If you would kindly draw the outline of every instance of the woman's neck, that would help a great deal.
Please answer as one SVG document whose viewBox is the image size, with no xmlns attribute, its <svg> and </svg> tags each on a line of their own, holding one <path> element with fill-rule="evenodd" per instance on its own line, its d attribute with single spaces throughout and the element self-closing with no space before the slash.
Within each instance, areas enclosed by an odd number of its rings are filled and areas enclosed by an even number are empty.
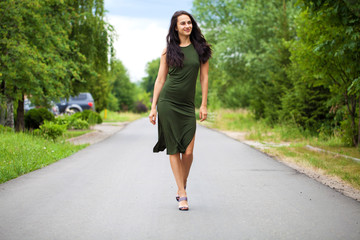
<svg viewBox="0 0 360 240">
<path fill-rule="evenodd" d="M 186 46 L 190 45 L 191 44 L 190 37 L 191 36 L 180 36 L 182 35 L 179 36 L 180 42 L 179 46 L 183 47 Z"/>
</svg>

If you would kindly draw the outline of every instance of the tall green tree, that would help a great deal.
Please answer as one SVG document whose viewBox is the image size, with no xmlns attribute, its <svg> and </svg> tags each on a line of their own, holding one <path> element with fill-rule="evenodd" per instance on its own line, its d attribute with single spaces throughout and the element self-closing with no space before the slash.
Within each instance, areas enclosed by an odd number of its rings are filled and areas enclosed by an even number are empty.
<svg viewBox="0 0 360 240">
<path fill-rule="evenodd" d="M 330 90 L 332 94 L 332 111 L 342 111 L 346 108 L 342 123 L 343 131 L 350 134 L 351 144 L 358 145 L 360 136 L 359 131 L 359 101 L 360 51 L 360 20 L 359 15 L 360 3 L 348 0 L 347 1 L 335 0 L 321 0 L 317 1 L 307 0 L 301 0 L 298 5 L 303 9 L 297 20 L 297 25 L 298 39 L 293 42 L 292 51 L 292 59 L 303 72 L 303 78 L 306 78 L 309 84 L 316 86 L 322 86 Z"/>
<path fill-rule="evenodd" d="M 121 61 L 114 59 L 111 64 L 110 79 L 110 83 L 111 95 L 116 98 L 116 108 L 115 105 L 113 110 L 119 110 L 126 111 L 131 110 L 134 106 L 136 92 L 136 88 L 135 84 L 131 82 L 127 71 Z"/>
<path fill-rule="evenodd" d="M 81 91 L 89 91 L 93 93 L 99 111 L 104 107 L 109 94 L 108 75 L 109 56 L 113 53 L 112 48 L 112 27 L 104 21 L 104 4 L 102 0 L 84 0 L 80 1 L 64 0 L 8 0 L 0 2 L 0 74 L 0 105 L 2 124 L 7 111 L 7 124 L 13 126 L 13 110 L 15 105 L 17 112 L 17 130 L 21 130 L 24 125 L 24 110 L 23 106 L 24 96 L 31 97 L 36 104 L 46 105 L 52 100 L 76 94 Z"/>
<path fill-rule="evenodd" d="M 278 119 L 278 111 L 281 107 L 281 97 L 291 84 L 285 71 L 290 62 L 290 53 L 284 42 L 295 37 L 293 18 L 296 9 L 293 5 L 294 1 L 284 1 L 272 0 L 268 1 L 244 0 L 229 0 L 225 1 L 205 0 L 194 0 L 194 12 L 200 23 L 209 41 L 213 44 L 214 58 L 210 70 L 211 89 L 216 89 L 216 94 L 225 107 L 246 107 L 250 105 L 258 118 L 264 117 L 273 122 Z"/>
<path fill-rule="evenodd" d="M 76 95 L 79 91 L 90 91 L 94 97 L 98 111 L 100 111 L 106 107 L 108 96 L 110 92 L 108 75 L 109 63 L 109 57 L 113 57 L 114 52 L 112 44 L 113 40 L 113 27 L 103 19 L 105 18 L 104 0 L 68 0 L 69 3 L 74 12 L 74 16 L 72 22 L 72 30 L 69 37 L 71 40 L 75 41 L 81 54 L 86 57 L 86 63 L 83 67 L 81 74 L 83 81 L 77 82 L 72 87 L 72 94 Z"/>
<path fill-rule="evenodd" d="M 155 82 L 157 77 L 160 64 L 160 58 L 157 58 L 147 63 L 146 68 L 146 72 L 147 76 L 143 78 L 140 84 L 143 89 L 147 92 L 151 94 L 151 96 L 153 95 L 153 91 Z"/>
<path fill-rule="evenodd" d="M 46 0 L 21 0 L 8 0 L 0 2 L 0 19 L 1 23 L 0 34 L 0 60 L 0 73 L 1 90 L 0 92 L 2 100 L 6 99 L 7 105 L 13 105 L 12 102 L 17 101 L 17 130 L 23 129 L 24 123 L 23 117 L 24 115 L 23 100 L 25 95 L 34 97 L 37 101 L 45 104 L 51 99 L 62 96 L 68 93 L 73 82 L 80 80 L 79 71 L 82 57 L 77 50 L 75 43 L 68 36 L 71 25 L 72 12 L 66 1 Z M 79 55 L 79 61 L 74 61 L 73 55 Z M 12 116 L 11 109 L 8 115 Z"/>
</svg>

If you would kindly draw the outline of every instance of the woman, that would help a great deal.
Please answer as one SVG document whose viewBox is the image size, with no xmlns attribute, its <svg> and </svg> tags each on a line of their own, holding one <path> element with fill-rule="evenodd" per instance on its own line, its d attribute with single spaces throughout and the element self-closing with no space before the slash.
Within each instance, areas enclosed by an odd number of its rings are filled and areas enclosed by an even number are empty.
<svg viewBox="0 0 360 240">
<path fill-rule="evenodd" d="M 161 55 L 160 64 L 158 75 L 155 83 L 151 111 L 149 117 L 151 123 L 155 125 L 156 121 L 157 109 L 158 111 L 158 141 L 153 150 L 155 152 L 163 151 L 167 148 L 167 153 L 170 158 L 171 167 L 178 187 L 178 195 L 176 198 L 179 203 L 179 210 L 185 211 L 189 209 L 186 191 L 187 180 L 193 159 L 193 152 L 196 126 L 195 109 L 194 101 L 197 76 L 200 68 L 200 79 L 202 91 L 202 102 L 199 115 L 200 121 L 204 121 L 207 117 L 208 70 L 209 66 L 208 60 L 211 56 L 211 50 L 209 45 L 203 36 L 197 24 L 191 15 L 184 11 L 176 11 L 172 17 L 168 35 L 167 36 L 167 46 Z"/>
</svg>

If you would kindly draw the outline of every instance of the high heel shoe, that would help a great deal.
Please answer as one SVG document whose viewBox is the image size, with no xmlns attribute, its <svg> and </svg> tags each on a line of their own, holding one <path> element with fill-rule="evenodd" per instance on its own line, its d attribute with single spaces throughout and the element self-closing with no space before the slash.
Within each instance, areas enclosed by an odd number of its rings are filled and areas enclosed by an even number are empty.
<svg viewBox="0 0 360 240">
<path fill-rule="evenodd" d="M 189 207 L 187 206 L 179 206 L 179 210 L 182 211 L 188 211 L 189 209 Z M 179 199 L 179 203 L 182 201 L 187 201 L 187 197 L 180 197 Z"/>
<path fill-rule="evenodd" d="M 176 195 L 176 201 L 179 202 L 179 200 L 180 196 L 178 195 Z M 186 191 L 186 186 L 184 188 Z"/>
</svg>

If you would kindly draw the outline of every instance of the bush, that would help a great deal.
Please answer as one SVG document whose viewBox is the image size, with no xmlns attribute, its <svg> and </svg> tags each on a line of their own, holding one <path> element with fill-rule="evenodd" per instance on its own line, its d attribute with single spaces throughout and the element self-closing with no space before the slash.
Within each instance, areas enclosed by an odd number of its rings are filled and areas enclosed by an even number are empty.
<svg viewBox="0 0 360 240">
<path fill-rule="evenodd" d="M 0 126 L 0 133 L 10 132 L 14 132 L 14 130 L 10 127 L 5 126 L 1 125 Z"/>
<path fill-rule="evenodd" d="M 75 119 L 72 123 L 71 121 L 71 125 L 70 125 L 72 129 L 78 130 L 83 129 L 89 129 L 89 123 L 85 120 L 79 119 Z"/>
<path fill-rule="evenodd" d="M 357 136 L 358 130 L 358 126 L 359 125 L 355 124 L 355 129 L 352 125 L 351 120 L 349 116 L 345 116 L 344 120 L 340 122 L 341 126 L 341 138 L 343 143 L 347 146 L 354 146 L 354 140 Z M 356 119 L 356 122 L 358 122 L 358 119 Z"/>
<path fill-rule="evenodd" d="M 41 137 L 42 136 L 47 139 L 50 139 L 54 141 L 59 137 L 63 135 L 66 130 L 66 125 L 62 125 L 56 124 L 53 122 L 45 121 L 44 124 L 41 125 L 39 130 L 40 130 Z M 39 132 L 37 131 L 34 133 L 36 134 Z"/>
<path fill-rule="evenodd" d="M 84 120 L 85 120 L 91 125 L 97 124 L 101 124 L 103 121 L 100 115 L 96 112 L 89 110 L 84 110 L 81 114 L 81 119 Z"/>
<path fill-rule="evenodd" d="M 67 129 L 88 129 L 89 127 L 89 125 L 87 121 L 81 119 L 81 113 L 75 113 L 77 114 L 69 115 L 64 115 L 57 118 L 55 122 L 60 125 L 62 125 L 66 126 Z"/>
<path fill-rule="evenodd" d="M 139 101 L 137 102 L 136 102 L 134 111 L 137 113 L 143 113 L 148 111 L 148 108 L 147 107 L 143 102 Z"/>
<path fill-rule="evenodd" d="M 50 121 L 54 121 L 55 119 L 54 115 L 48 110 L 45 108 L 39 108 L 37 109 L 32 109 L 28 111 L 25 115 L 25 127 L 28 129 L 37 129 L 43 124 L 45 120 Z"/>
<path fill-rule="evenodd" d="M 98 113 L 88 110 L 84 110 L 83 112 L 79 112 L 72 115 L 64 115 L 57 118 L 55 122 L 58 124 L 67 126 L 67 129 L 89 129 L 89 125 L 92 125 L 102 123 L 102 119 Z"/>
</svg>

